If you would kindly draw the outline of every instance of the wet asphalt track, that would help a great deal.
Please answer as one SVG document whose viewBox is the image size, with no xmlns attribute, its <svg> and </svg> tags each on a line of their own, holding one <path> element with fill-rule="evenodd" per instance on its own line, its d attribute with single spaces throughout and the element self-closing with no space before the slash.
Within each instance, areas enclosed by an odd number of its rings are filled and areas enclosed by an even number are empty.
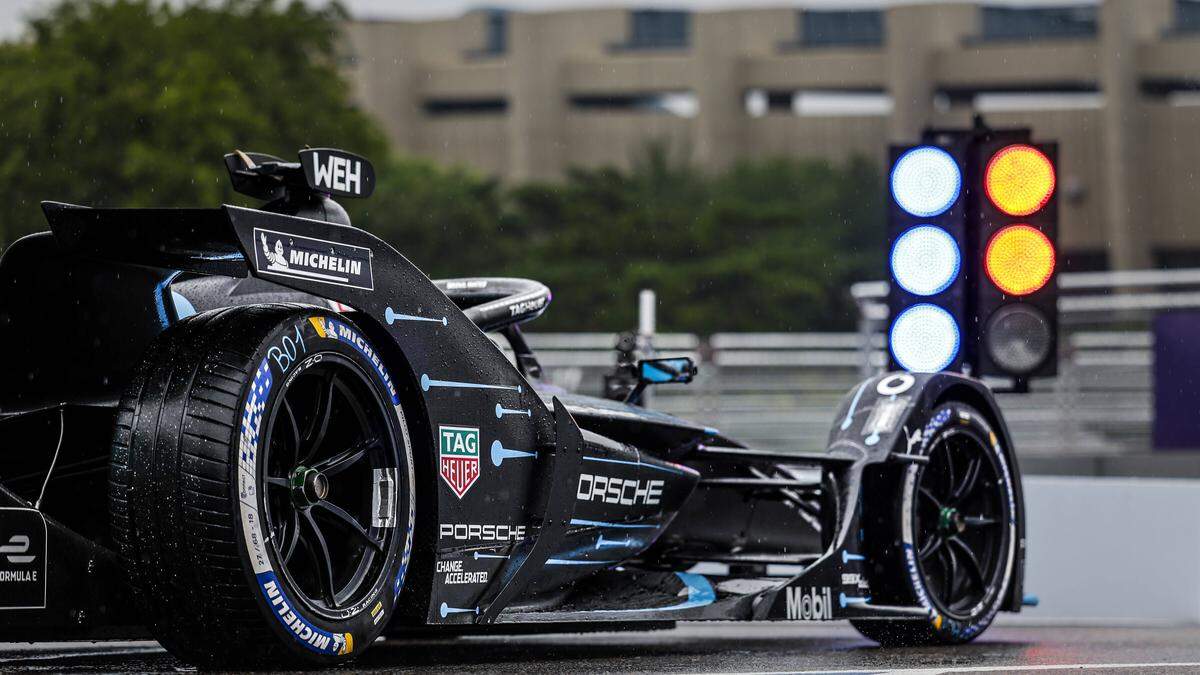
<svg viewBox="0 0 1200 675">
<path fill-rule="evenodd" d="M 688 624 L 674 630 L 649 633 L 621 633 L 471 638 L 379 643 L 352 667 L 358 672 L 431 672 L 563 673 L 637 672 L 712 673 L 754 672 L 883 673 L 993 673 L 1024 672 L 1053 673 L 1200 673 L 1200 627 L 1095 628 L 1071 627 L 996 626 L 971 645 L 955 648 L 884 650 L 860 638 L 848 625 L 814 626 L 758 624 Z M 0 672 L 176 672 L 184 667 L 151 642 L 0 645 Z"/>
</svg>

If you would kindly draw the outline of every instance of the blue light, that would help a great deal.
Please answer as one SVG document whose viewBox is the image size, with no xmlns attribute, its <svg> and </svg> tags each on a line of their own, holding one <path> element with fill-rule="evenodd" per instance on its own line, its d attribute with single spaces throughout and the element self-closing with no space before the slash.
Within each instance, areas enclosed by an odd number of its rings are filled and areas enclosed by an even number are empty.
<svg viewBox="0 0 1200 675">
<path fill-rule="evenodd" d="M 889 346 L 896 361 L 904 370 L 911 372 L 939 372 L 949 367 L 958 354 L 960 346 L 960 333 L 956 321 L 950 313 L 940 307 L 930 304 L 917 304 L 903 311 L 893 322 L 889 337 Z"/>
<path fill-rule="evenodd" d="M 909 214 L 919 217 L 932 217 L 942 214 L 956 202 L 960 194 L 962 181 L 961 171 L 952 156 L 944 150 L 931 146 L 920 146 L 905 152 L 897 161 L 891 173 L 891 189 L 895 202 Z"/>
<path fill-rule="evenodd" d="M 957 277 L 961 266 L 961 256 L 957 243 L 951 235 L 941 228 L 929 225 L 921 225 L 907 231 L 897 239 L 893 246 L 890 261 L 893 278 L 905 290 L 916 295 L 927 296 L 934 295 L 947 289 Z"/>
</svg>

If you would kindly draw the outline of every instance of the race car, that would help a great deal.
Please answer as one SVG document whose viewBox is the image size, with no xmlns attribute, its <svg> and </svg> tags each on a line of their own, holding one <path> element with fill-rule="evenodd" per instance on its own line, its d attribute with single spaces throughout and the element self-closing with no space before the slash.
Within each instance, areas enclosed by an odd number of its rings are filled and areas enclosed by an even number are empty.
<svg viewBox="0 0 1200 675">
<path fill-rule="evenodd" d="M 431 280 L 391 245 L 353 226 L 335 198 L 369 197 L 376 177 L 368 160 L 343 150 L 301 150 L 298 162 L 238 150 L 224 159 L 236 191 L 265 202 L 260 208 L 131 209 L 42 204 L 51 230 L 17 240 L 0 258 L 0 433 L 0 641 L 154 637 L 181 660 L 205 668 L 321 666 L 352 660 L 378 639 L 400 639 L 415 631 L 458 633 L 654 629 L 692 620 L 850 621 L 862 634 L 885 645 L 959 644 L 977 637 L 1000 611 L 1021 610 L 1025 543 L 1021 486 L 1011 436 L 987 386 L 963 375 L 891 372 L 864 379 L 833 412 L 827 447 L 783 452 L 750 448 L 714 429 L 645 408 L 646 388 L 690 382 L 697 370 L 690 358 L 641 359 L 625 348 L 599 397 L 571 394 L 546 383 L 520 326 L 547 311 L 551 292 L 537 281 L 502 278 Z"/>
</svg>

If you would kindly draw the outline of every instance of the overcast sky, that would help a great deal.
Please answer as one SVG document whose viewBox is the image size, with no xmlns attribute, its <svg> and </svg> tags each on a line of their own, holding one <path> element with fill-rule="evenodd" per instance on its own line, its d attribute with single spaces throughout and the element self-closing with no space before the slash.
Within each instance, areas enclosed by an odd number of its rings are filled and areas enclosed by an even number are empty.
<svg viewBox="0 0 1200 675">
<path fill-rule="evenodd" d="M 954 0 L 342 0 L 352 13 L 363 18 L 401 18 L 416 19 L 455 16 L 475 7 L 506 7 L 511 9 L 532 11 L 576 7 L 623 6 L 711 9 L 737 7 L 785 6 L 829 8 L 854 7 L 879 7 L 891 4 L 908 4 Z M 0 0 L 0 38 L 10 38 L 19 34 L 23 25 L 23 17 L 39 8 L 52 4 L 54 0 Z M 988 4 L 1033 5 L 1091 4 L 1095 0 L 988 0 Z M 321 0 L 312 0 L 319 5 Z"/>
</svg>

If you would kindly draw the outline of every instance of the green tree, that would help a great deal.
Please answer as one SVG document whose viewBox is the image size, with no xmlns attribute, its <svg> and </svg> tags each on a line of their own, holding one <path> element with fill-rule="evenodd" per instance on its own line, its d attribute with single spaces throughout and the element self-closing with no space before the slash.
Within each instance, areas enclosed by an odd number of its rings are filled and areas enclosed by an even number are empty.
<svg viewBox="0 0 1200 675">
<path fill-rule="evenodd" d="M 391 243 L 412 262 L 430 276 L 439 277 L 479 275 L 502 276 L 519 243 L 515 234 L 507 231 L 514 224 L 503 213 L 504 192 L 496 179 L 486 178 L 464 168 L 442 168 L 427 160 L 411 159 L 393 159 L 376 164 L 377 176 L 375 193 L 368 199 L 346 203 L 355 225 L 370 231 Z"/>
<path fill-rule="evenodd" d="M 374 159 L 379 181 L 373 198 L 346 203 L 355 222 L 389 241 L 431 276 L 510 275 L 538 278 L 552 287 L 557 302 L 536 329 L 626 329 L 634 326 L 636 291 L 648 287 L 659 291 L 663 330 L 813 330 L 851 327 L 854 314 L 845 286 L 882 270 L 882 177 L 863 159 L 837 166 L 821 161 L 782 158 L 748 161 L 718 172 L 703 171 L 661 144 L 652 144 L 628 168 L 571 169 L 562 181 L 506 185 L 463 168 L 442 168 L 427 160 L 391 157 L 377 125 L 350 103 L 349 87 L 337 71 L 339 5 L 315 10 L 298 1 L 248 0 L 169 2 L 162 0 L 64 0 L 30 25 L 29 38 L 0 47 L 0 242 L 45 226 L 36 204 L 45 198 L 93 205 L 158 206 L 248 202 L 233 193 L 219 157 L 235 148 L 285 154 L 306 144 L 342 147 Z"/>
<path fill-rule="evenodd" d="M 509 200 L 525 248 L 510 261 L 508 269 L 543 280 L 554 290 L 557 303 L 537 328 L 627 329 L 635 325 L 635 297 L 641 287 L 658 291 L 662 329 L 707 332 L 718 330 L 797 330 L 844 329 L 853 326 L 855 311 L 846 289 L 851 282 L 877 276 L 882 268 L 883 227 L 882 180 L 872 164 L 859 158 L 839 167 L 823 161 L 782 158 L 748 161 L 711 176 L 689 165 L 669 162 L 656 148 L 627 172 L 609 169 L 571 171 L 564 185 L 533 185 L 516 187 Z"/>
<path fill-rule="evenodd" d="M 385 156 L 386 143 L 374 122 L 351 105 L 348 86 L 337 72 L 337 24 L 346 14 L 338 4 L 314 10 L 298 0 L 285 5 L 271 0 L 227 0 L 219 5 L 201 2 L 172 3 L 150 0 L 66 0 L 31 22 L 28 39 L 0 45 L 0 196 L 0 243 L 45 226 L 36 204 L 44 198 L 93 205 L 211 205 L 235 199 L 219 157 L 235 148 L 284 153 L 310 145 L 334 145 L 374 157 Z"/>
<path fill-rule="evenodd" d="M 706 333 L 718 330 L 807 330 L 851 328 L 856 312 L 846 289 L 849 283 L 878 276 L 882 267 L 882 179 L 874 166 L 862 159 L 837 166 L 821 161 L 782 158 L 748 161 L 713 175 L 669 155 L 662 146 L 650 146 L 629 170 L 606 168 L 570 170 L 562 181 L 503 186 L 469 170 L 410 160 L 381 163 L 377 190 L 371 198 L 351 205 L 354 222 L 388 240 L 430 276 L 525 276 L 543 281 L 554 291 L 555 303 L 533 330 L 619 330 L 632 328 L 636 321 L 636 295 L 640 288 L 655 288 L 661 300 L 661 328 Z"/>
</svg>

